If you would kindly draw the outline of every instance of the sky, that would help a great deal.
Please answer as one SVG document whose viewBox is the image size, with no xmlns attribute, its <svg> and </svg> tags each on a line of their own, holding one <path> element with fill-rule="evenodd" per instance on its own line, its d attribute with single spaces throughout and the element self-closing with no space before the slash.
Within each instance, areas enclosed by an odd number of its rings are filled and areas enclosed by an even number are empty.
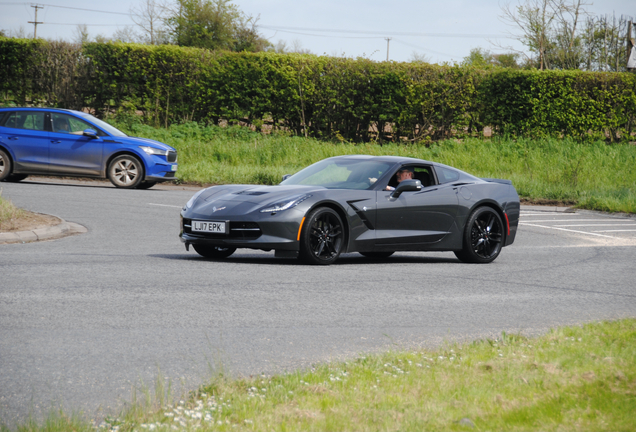
<svg viewBox="0 0 636 432">
<path fill-rule="evenodd" d="M 234 4 L 246 14 L 258 18 L 259 33 L 274 44 L 283 40 L 289 47 L 296 46 L 318 55 L 364 57 L 377 61 L 389 60 L 402 62 L 411 60 L 416 56 L 433 63 L 459 62 L 470 53 L 471 48 L 482 48 L 494 53 L 510 52 L 506 47 L 524 51 L 524 47 L 512 36 L 518 31 L 501 19 L 502 7 L 507 3 L 514 7 L 519 0 L 390 0 L 322 0 L 318 1 L 294 0 L 233 0 Z M 44 4 L 27 1 L 0 0 L 0 29 L 13 34 L 22 30 L 25 35 L 33 35 L 34 26 L 28 21 L 35 21 L 33 5 L 39 5 L 37 21 L 44 23 L 37 26 L 37 37 L 72 41 L 76 37 L 78 24 L 86 24 L 91 39 L 100 34 L 109 38 L 116 30 L 134 25 L 129 14 L 131 7 L 139 6 L 141 0 L 118 0 L 98 1 L 76 0 L 44 0 Z M 636 0 L 598 0 L 585 8 L 593 15 L 610 14 L 636 16 Z"/>
</svg>

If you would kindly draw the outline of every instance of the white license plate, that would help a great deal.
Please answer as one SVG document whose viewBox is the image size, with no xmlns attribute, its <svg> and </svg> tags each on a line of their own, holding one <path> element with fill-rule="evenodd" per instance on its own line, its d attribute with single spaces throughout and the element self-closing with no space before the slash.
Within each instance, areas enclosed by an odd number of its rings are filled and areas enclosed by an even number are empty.
<svg viewBox="0 0 636 432">
<path fill-rule="evenodd" d="M 224 222 L 192 221 L 192 232 L 202 232 L 211 233 L 226 234 L 226 223 Z"/>
<path fill-rule="evenodd" d="M 176 172 L 177 170 L 177 165 L 172 165 L 171 167 L 171 171 Z"/>
</svg>

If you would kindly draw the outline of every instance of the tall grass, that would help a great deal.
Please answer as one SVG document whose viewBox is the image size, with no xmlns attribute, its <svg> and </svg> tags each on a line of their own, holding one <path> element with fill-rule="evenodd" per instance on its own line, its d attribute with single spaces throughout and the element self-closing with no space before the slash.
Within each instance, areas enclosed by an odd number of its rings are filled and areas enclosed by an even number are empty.
<svg viewBox="0 0 636 432">
<path fill-rule="evenodd" d="M 583 143 L 567 139 L 516 139 L 496 138 L 489 140 L 473 139 L 441 141 L 428 146 L 413 144 L 383 144 L 372 143 L 358 144 L 321 141 L 282 134 L 264 135 L 239 127 L 201 126 L 195 122 L 172 126 L 168 129 L 157 129 L 140 124 L 116 125 L 131 134 L 155 139 L 174 146 L 179 152 L 179 178 L 185 182 L 222 184 L 226 183 L 277 184 L 284 174 L 293 173 L 310 164 L 327 157 L 349 154 L 392 155 L 415 157 L 451 165 L 478 176 L 511 179 L 521 197 L 538 200 L 543 199 L 576 203 L 577 207 L 607 211 L 636 213 L 636 146 L 624 143 L 608 145 L 601 141 Z"/>
<path fill-rule="evenodd" d="M 240 430 L 273 431 L 322 430 L 327 431 L 428 430 L 461 431 L 476 430 L 521 431 L 630 431 L 636 430 L 636 344 L 636 319 L 626 319 L 614 322 L 600 322 L 555 329 L 540 337 L 530 338 L 502 333 L 502 337 L 459 344 L 447 344 L 433 351 L 425 350 L 398 351 L 375 355 L 363 355 L 345 362 L 335 362 L 317 365 L 307 370 L 274 376 L 259 375 L 243 379 L 234 379 L 220 375 L 177 403 L 139 404 L 118 416 L 105 419 L 98 430 L 113 432 L 145 431 L 225 431 Z M 62 415 L 54 415 L 68 423 L 47 421 L 45 428 L 25 427 L 25 431 L 60 431 L 89 429 Z M 52 423 L 63 427 L 48 427 Z"/>
</svg>

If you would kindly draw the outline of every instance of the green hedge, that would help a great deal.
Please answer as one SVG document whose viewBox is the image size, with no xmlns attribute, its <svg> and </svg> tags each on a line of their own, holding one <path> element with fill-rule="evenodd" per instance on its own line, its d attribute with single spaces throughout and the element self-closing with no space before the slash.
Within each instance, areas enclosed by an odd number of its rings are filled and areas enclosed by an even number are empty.
<svg viewBox="0 0 636 432">
<path fill-rule="evenodd" d="M 634 129 L 636 117 L 636 75 L 625 73 L 594 73 L 578 71 L 521 71 L 503 70 L 487 75 L 480 84 L 479 92 L 485 118 L 484 123 L 494 126 L 499 132 L 515 135 L 540 136 L 565 136 L 579 138 L 587 136 L 591 133 L 603 133 L 612 141 L 628 137 Z"/>
<path fill-rule="evenodd" d="M 295 54 L 213 52 L 200 49 L 115 43 L 90 43 L 83 46 L 53 42 L 0 38 L 0 85 L 6 101 L 21 105 L 31 103 L 73 108 L 89 108 L 103 118 L 116 111 L 121 118 L 137 118 L 140 111 L 146 123 L 165 126 L 174 122 L 191 121 L 250 125 L 257 129 L 280 128 L 299 134 L 356 141 L 418 141 L 480 133 L 488 125 L 498 134 L 534 136 L 564 136 L 580 138 L 603 135 L 611 140 L 626 139 L 634 128 L 636 113 L 636 78 L 633 74 L 545 71 L 480 70 L 468 67 L 405 63 L 375 62 L 365 59 L 347 59 Z"/>
</svg>

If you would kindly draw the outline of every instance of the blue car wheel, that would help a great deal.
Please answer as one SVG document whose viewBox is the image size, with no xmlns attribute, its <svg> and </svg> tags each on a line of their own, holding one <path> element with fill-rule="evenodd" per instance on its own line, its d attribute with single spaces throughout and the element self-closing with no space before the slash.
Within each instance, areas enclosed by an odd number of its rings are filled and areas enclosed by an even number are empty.
<svg viewBox="0 0 636 432">
<path fill-rule="evenodd" d="M 122 155 L 113 159 L 109 165 L 107 174 L 110 181 L 118 188 L 126 188 L 130 189 L 135 188 L 143 181 L 144 175 L 144 167 L 141 161 L 135 157 L 130 155 Z"/>
<path fill-rule="evenodd" d="M 0 149 L 0 181 L 4 181 L 10 175 L 11 171 L 11 160 L 8 155 L 7 153 Z"/>
</svg>

